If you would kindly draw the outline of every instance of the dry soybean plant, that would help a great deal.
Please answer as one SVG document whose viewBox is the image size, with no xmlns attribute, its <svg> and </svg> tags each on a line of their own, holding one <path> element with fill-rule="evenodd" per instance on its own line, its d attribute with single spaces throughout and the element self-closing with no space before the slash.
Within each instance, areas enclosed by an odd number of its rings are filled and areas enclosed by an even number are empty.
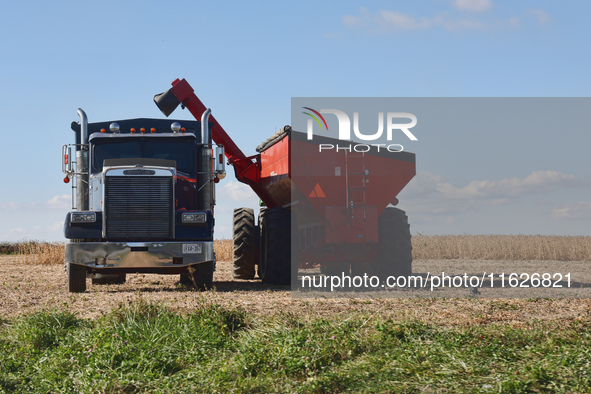
<svg viewBox="0 0 591 394">
<path fill-rule="evenodd" d="M 567 261 L 584 261 L 591 260 L 591 237 L 585 236 L 557 236 L 527 235 L 459 235 L 429 236 L 420 234 L 412 238 L 413 252 L 413 259 L 469 259 L 492 260 L 544 260 Z"/>
<path fill-rule="evenodd" d="M 20 263 L 25 264 L 62 264 L 64 260 L 64 242 L 59 242 L 51 243 L 35 241 L 25 241 L 14 244 L 14 249 L 18 257 Z M 216 258 L 220 261 L 231 261 L 233 252 L 232 249 L 232 240 L 223 239 L 214 241 L 214 247 L 216 254 Z"/>
<path fill-rule="evenodd" d="M 413 253 L 413 259 L 467 259 L 490 260 L 543 260 L 566 261 L 591 261 L 591 237 L 585 236 L 495 235 L 441 235 L 429 236 L 420 234 L 412 237 Z M 14 244 L 19 261 L 24 264 L 63 264 L 64 248 L 64 242 L 50 243 L 35 241 L 27 241 Z M 233 251 L 233 242 L 229 239 L 221 239 L 214 242 L 217 261 L 232 261 Z"/>
</svg>

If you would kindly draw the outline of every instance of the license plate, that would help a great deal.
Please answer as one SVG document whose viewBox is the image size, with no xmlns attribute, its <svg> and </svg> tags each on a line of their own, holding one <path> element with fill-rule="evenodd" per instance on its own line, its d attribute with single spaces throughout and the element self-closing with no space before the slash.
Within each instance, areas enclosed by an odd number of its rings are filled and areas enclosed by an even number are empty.
<svg viewBox="0 0 591 394">
<path fill-rule="evenodd" d="M 200 244 L 183 244 L 182 247 L 182 253 L 185 254 L 201 254 L 202 252 L 202 245 Z"/>
</svg>

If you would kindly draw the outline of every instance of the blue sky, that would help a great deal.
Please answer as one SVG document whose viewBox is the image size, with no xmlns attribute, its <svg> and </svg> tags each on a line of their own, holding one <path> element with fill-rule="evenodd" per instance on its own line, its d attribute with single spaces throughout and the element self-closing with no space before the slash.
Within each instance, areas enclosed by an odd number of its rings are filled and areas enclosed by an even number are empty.
<svg viewBox="0 0 591 394">
<path fill-rule="evenodd" d="M 153 95 L 167 89 L 174 78 L 187 78 L 199 96 L 246 154 L 253 154 L 255 146 L 290 121 L 290 97 L 588 97 L 591 90 L 590 5 L 588 1 L 425 0 L 421 1 L 223 2 L 170 1 L 36 2 L 3 2 L 0 16 L 1 80 L 0 111 L 4 140 L 0 150 L 0 241 L 28 239 L 63 240 L 61 225 L 68 209 L 70 188 L 62 182 L 60 152 L 62 144 L 74 142 L 69 124 L 77 119 L 76 108 L 84 108 L 91 122 L 138 117 L 162 117 L 152 100 Z M 476 137 L 441 140 L 450 155 L 422 161 L 431 151 L 416 144 L 418 176 L 401 195 L 401 207 L 409 213 L 412 233 L 533 234 L 591 235 L 590 159 L 582 151 L 590 142 L 588 129 L 573 132 L 526 136 L 502 159 L 492 154 L 500 141 Z M 230 176 L 219 185 L 217 237 L 231 237 L 231 208 L 256 203 L 255 195 Z M 507 193 L 506 204 L 491 204 L 491 194 L 481 190 L 495 190 L 495 195 Z M 173 116 L 191 120 L 189 112 L 177 110 Z M 529 140 L 536 140 L 540 149 L 526 149 Z"/>
</svg>

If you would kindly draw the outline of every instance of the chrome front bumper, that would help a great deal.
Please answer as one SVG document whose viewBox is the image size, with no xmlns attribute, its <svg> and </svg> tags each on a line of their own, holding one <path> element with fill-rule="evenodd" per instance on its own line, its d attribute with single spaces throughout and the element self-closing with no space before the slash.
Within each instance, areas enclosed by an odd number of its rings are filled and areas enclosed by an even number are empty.
<svg viewBox="0 0 591 394">
<path fill-rule="evenodd" d="M 67 242 L 65 248 L 65 262 L 78 264 L 99 269 L 110 268 L 165 268 L 182 267 L 203 262 L 214 260 L 213 241 L 200 241 L 198 242 Z"/>
</svg>

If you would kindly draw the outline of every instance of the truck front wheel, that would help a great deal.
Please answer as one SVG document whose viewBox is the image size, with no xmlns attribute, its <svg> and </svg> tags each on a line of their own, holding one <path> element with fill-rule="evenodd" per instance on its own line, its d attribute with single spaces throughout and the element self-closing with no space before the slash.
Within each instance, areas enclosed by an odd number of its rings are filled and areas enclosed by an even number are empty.
<svg viewBox="0 0 591 394">
<path fill-rule="evenodd" d="M 192 265 L 187 267 L 187 270 L 181 274 L 180 280 L 181 284 L 189 285 L 192 284 L 199 290 L 203 291 L 207 290 L 211 290 L 213 287 L 213 283 L 214 261 L 206 262 Z"/>
<path fill-rule="evenodd" d="M 68 292 L 73 293 L 80 293 L 85 292 L 86 288 L 86 268 L 87 267 L 71 263 L 67 263 L 68 285 Z"/>
</svg>

